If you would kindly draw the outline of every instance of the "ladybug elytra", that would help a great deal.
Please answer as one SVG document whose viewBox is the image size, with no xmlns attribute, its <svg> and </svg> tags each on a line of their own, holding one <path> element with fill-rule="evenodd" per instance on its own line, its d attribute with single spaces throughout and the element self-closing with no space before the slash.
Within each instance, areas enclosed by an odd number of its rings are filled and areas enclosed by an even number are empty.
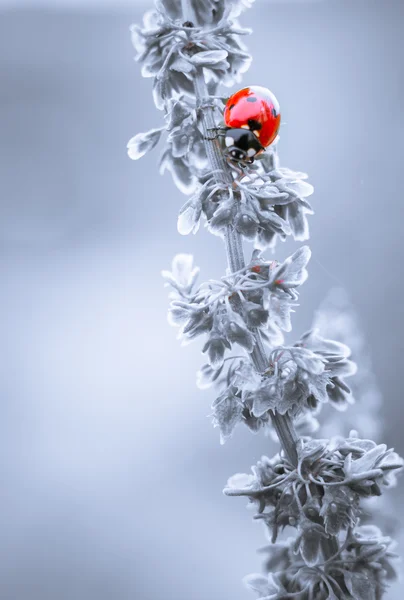
<svg viewBox="0 0 404 600">
<path fill-rule="evenodd" d="M 251 86 L 239 90 L 228 99 L 224 110 L 224 120 L 226 127 L 225 143 L 226 153 L 230 159 L 239 162 L 250 163 L 270 145 L 276 138 L 280 125 L 281 118 L 279 104 L 273 93 L 266 88 L 259 86 Z"/>
</svg>

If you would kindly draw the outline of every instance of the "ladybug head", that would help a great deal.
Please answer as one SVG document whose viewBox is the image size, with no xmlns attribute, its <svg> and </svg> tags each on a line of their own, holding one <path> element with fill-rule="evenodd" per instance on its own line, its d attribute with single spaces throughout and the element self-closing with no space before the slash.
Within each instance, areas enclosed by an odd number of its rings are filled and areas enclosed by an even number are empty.
<svg viewBox="0 0 404 600">
<path fill-rule="evenodd" d="M 225 139 L 226 154 L 230 160 L 250 164 L 253 162 L 255 157 L 265 149 L 260 143 L 257 137 L 250 129 L 244 128 L 227 128 Z"/>
</svg>

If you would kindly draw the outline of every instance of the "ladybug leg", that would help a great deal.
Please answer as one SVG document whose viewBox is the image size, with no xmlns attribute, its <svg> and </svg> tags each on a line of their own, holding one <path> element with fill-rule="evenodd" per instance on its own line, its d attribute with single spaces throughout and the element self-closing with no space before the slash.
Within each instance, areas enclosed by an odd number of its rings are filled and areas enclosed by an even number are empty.
<svg viewBox="0 0 404 600">
<path fill-rule="evenodd" d="M 220 137 L 225 137 L 225 134 L 223 133 L 217 133 L 217 134 L 211 137 L 205 136 L 204 135 L 203 139 L 211 141 L 218 139 Z"/>
<path fill-rule="evenodd" d="M 209 132 L 214 132 L 214 135 L 211 137 L 204 136 L 204 139 L 207 140 L 212 141 L 218 138 L 219 137 L 225 137 L 227 129 L 228 128 L 219 127 L 215 127 L 213 128 L 207 128 L 208 133 Z"/>
<path fill-rule="evenodd" d="M 229 97 L 227 96 L 210 96 L 211 99 L 218 100 L 225 106 L 227 103 L 229 99 Z"/>
<path fill-rule="evenodd" d="M 245 174 L 244 170 L 240 163 L 238 163 L 232 160 L 231 159 L 230 157 L 226 157 L 227 162 L 230 167 L 233 171 L 237 173 L 238 176 L 237 179 L 241 179 Z"/>
<path fill-rule="evenodd" d="M 202 99 L 200 101 L 196 108 L 198 114 L 200 115 L 204 110 L 209 109 L 213 110 L 217 108 L 214 101 L 209 97 L 210 98 Z"/>
</svg>

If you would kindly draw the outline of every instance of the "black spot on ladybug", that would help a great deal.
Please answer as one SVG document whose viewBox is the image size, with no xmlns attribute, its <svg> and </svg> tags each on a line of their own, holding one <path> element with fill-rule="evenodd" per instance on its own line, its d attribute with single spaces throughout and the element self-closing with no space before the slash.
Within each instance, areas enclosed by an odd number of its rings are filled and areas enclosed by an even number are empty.
<svg viewBox="0 0 404 600">
<path fill-rule="evenodd" d="M 277 117 L 277 112 L 274 106 L 273 105 L 271 109 L 272 115 L 274 118 Z"/>
<path fill-rule="evenodd" d="M 249 119 L 247 123 L 248 123 L 249 128 L 253 131 L 258 131 L 262 128 L 262 124 L 258 121 L 254 119 Z"/>
<path fill-rule="evenodd" d="M 254 96 L 250 96 L 248 97 L 247 98 L 247 102 L 256 102 L 257 100 L 258 99 Z"/>
<path fill-rule="evenodd" d="M 232 110 L 230 109 L 234 108 L 235 104 L 231 104 L 233 105 L 229 106 L 229 110 Z"/>
</svg>

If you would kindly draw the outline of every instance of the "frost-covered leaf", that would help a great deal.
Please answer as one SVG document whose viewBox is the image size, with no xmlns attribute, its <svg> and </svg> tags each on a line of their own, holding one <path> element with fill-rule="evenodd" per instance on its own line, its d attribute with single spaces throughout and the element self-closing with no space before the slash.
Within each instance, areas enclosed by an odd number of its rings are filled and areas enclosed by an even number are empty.
<svg viewBox="0 0 404 600">
<path fill-rule="evenodd" d="M 313 194 L 314 190 L 313 186 L 307 182 L 301 179 L 298 179 L 294 181 L 289 181 L 287 184 L 287 188 L 294 191 L 297 195 L 303 197 L 307 197 Z"/>
<path fill-rule="evenodd" d="M 178 217 L 177 226 L 178 232 L 182 235 L 187 235 L 191 233 L 195 233 L 199 230 L 200 219 L 202 208 L 200 203 L 187 202 L 185 206 L 181 210 Z"/>
<path fill-rule="evenodd" d="M 168 321 L 170 325 L 175 326 L 179 326 L 183 325 L 188 321 L 189 317 L 189 311 L 182 307 L 173 305 L 169 307 L 168 316 Z"/>
<path fill-rule="evenodd" d="M 273 279 L 276 285 L 279 285 L 284 288 L 293 288 L 302 285 L 307 278 L 307 273 L 306 266 L 310 259 L 311 253 L 310 249 L 306 246 L 303 246 L 292 255 L 285 260 L 273 273 Z"/>
<path fill-rule="evenodd" d="M 180 57 L 176 57 L 172 63 L 170 65 L 170 69 L 180 72 L 185 73 L 191 73 L 195 71 L 195 67 L 194 66 L 189 60 L 185 60 L 184 58 Z"/>
<path fill-rule="evenodd" d="M 223 365 L 224 355 L 226 348 L 230 350 L 231 346 L 230 343 L 224 338 L 219 335 L 212 333 L 208 340 L 202 348 L 202 352 L 207 353 L 210 363 L 213 368 L 218 368 Z"/>
<path fill-rule="evenodd" d="M 259 550 L 260 553 L 265 555 L 265 564 L 264 562 L 265 571 L 269 573 L 274 573 L 284 571 L 290 568 L 292 561 L 290 548 L 294 538 L 288 538 L 287 540 L 271 544 Z"/>
<path fill-rule="evenodd" d="M 299 522 L 299 534 L 295 543 L 295 553 L 300 552 L 303 559 L 308 566 L 314 566 L 319 562 L 321 550 L 321 541 L 327 538 L 327 536 L 323 527 L 319 524 L 305 518 L 301 518 Z"/>
<path fill-rule="evenodd" d="M 172 272 L 174 277 L 179 284 L 185 288 L 191 288 L 199 272 L 199 268 L 194 266 L 194 260 L 193 255 L 189 254 L 177 254 L 174 258 L 172 264 Z"/>
<path fill-rule="evenodd" d="M 153 129 L 145 133 L 140 133 L 136 135 L 130 139 L 127 145 L 128 150 L 128 154 L 131 159 L 136 160 L 142 157 L 149 151 L 156 146 L 160 139 L 163 129 Z"/>
<path fill-rule="evenodd" d="M 359 509 L 359 496 L 347 486 L 339 486 L 337 487 L 326 487 L 324 493 L 320 514 L 324 519 L 325 529 L 328 534 L 333 535 L 338 535 L 341 530 L 354 526 L 358 517 Z"/>
<path fill-rule="evenodd" d="M 187 339 L 193 339 L 198 336 L 207 333 L 209 333 L 213 325 L 213 319 L 211 315 L 202 310 L 195 310 L 191 312 L 189 317 L 181 332 L 182 336 Z M 223 361 L 220 357 L 220 352 L 218 352 L 220 345 L 215 345 L 210 351 L 216 366 L 219 367 Z M 205 344 L 206 352 L 210 345 Z"/>
<path fill-rule="evenodd" d="M 228 489 L 241 490 L 239 489 L 252 488 L 256 486 L 256 480 L 254 476 L 250 474 L 241 473 L 237 473 L 228 479 L 226 488 Z"/>
<path fill-rule="evenodd" d="M 224 50 L 211 50 L 199 52 L 193 55 L 190 60 L 194 65 L 199 66 L 211 66 L 216 65 L 227 58 L 228 52 Z"/>
<path fill-rule="evenodd" d="M 292 358 L 295 363 L 299 368 L 309 372 L 314 375 L 320 375 L 324 370 L 324 363 L 321 357 L 310 351 L 304 348 L 295 348 L 297 349 L 290 350 Z"/>
<path fill-rule="evenodd" d="M 231 17 L 237 17 L 245 10 L 249 8 L 253 5 L 254 1 L 255 0 L 227 0 L 226 4 L 230 7 L 231 13 Z"/>
<path fill-rule="evenodd" d="M 171 271 L 162 271 L 162 275 L 165 280 L 180 293 L 180 296 L 190 294 L 198 276 L 199 272 L 199 267 L 194 267 L 193 260 L 193 256 L 189 254 L 176 254 L 172 262 Z"/>
<path fill-rule="evenodd" d="M 188 134 L 180 128 L 177 129 L 179 130 L 171 132 L 169 140 L 172 144 L 171 149 L 173 158 L 180 158 L 185 156 L 188 152 L 190 148 L 190 144 L 192 140 Z"/>
<path fill-rule="evenodd" d="M 290 297 L 285 294 L 281 295 L 271 294 L 269 301 L 269 317 L 272 323 L 277 326 L 283 331 L 288 332 L 292 330 L 291 318 L 291 314 L 293 311 L 293 307 L 297 304 L 290 302 Z"/>
<path fill-rule="evenodd" d="M 167 91 L 168 85 L 165 79 L 161 79 L 155 78 L 153 85 L 152 94 L 153 94 L 153 98 L 155 105 L 159 110 L 163 110 L 165 107 L 165 100 L 167 96 Z"/>
<path fill-rule="evenodd" d="M 358 572 L 346 571 L 344 573 L 344 579 L 347 588 L 352 597 L 358 600 L 377 600 L 375 582 L 371 574 L 370 570 L 364 569 Z"/>
<path fill-rule="evenodd" d="M 364 456 L 352 461 L 352 457 L 350 454 L 346 457 L 344 465 L 344 471 L 347 477 L 352 478 L 367 478 L 368 474 L 374 470 L 379 460 L 385 455 L 387 448 L 385 444 L 380 444 L 362 455 Z M 379 470 L 381 475 L 383 471 Z"/>
<path fill-rule="evenodd" d="M 225 227 L 231 223 L 236 212 L 237 207 L 232 199 L 227 199 L 229 200 L 224 200 L 219 203 L 218 207 L 209 221 L 209 227 L 213 232 L 218 232 L 222 231 Z"/>
<path fill-rule="evenodd" d="M 234 222 L 236 228 L 245 238 L 249 239 L 253 239 L 256 235 L 258 230 L 259 224 L 259 220 L 255 215 L 253 211 L 248 211 L 248 208 L 244 208 L 239 211 L 236 218 Z"/>
<path fill-rule="evenodd" d="M 233 394 L 231 389 L 230 389 L 216 399 L 212 406 L 213 412 L 213 419 L 214 425 L 220 427 L 220 440 L 222 445 L 230 437 L 236 425 L 242 421 L 243 406 L 241 400 Z"/>
<path fill-rule="evenodd" d="M 261 417 L 271 409 L 278 409 L 282 396 L 281 397 L 282 391 L 276 379 L 272 378 L 257 388 L 251 396 L 252 398 L 252 414 L 256 417 Z"/>
<path fill-rule="evenodd" d="M 251 194 L 255 198 L 261 202 L 260 207 L 264 209 L 269 206 L 280 205 L 290 202 L 290 199 L 288 194 L 284 192 L 280 192 L 276 185 L 269 184 L 265 184 L 258 186 L 247 186 L 239 183 L 239 187 L 244 190 L 247 194 Z"/>
<path fill-rule="evenodd" d="M 350 356 L 351 352 L 348 346 L 338 341 L 326 339 L 321 336 L 318 329 L 312 329 L 304 334 L 301 338 L 299 345 L 310 349 L 317 353 L 326 356 L 344 357 L 346 358 Z"/>
<path fill-rule="evenodd" d="M 392 450 L 388 450 L 385 454 L 377 463 L 377 467 L 383 471 L 384 479 L 383 484 L 389 486 L 394 486 L 397 481 L 395 472 L 402 469 L 404 465 L 403 459 L 395 452 Z"/>
<path fill-rule="evenodd" d="M 227 338 L 229 342 L 238 344 L 249 352 L 253 350 L 255 343 L 255 339 L 253 335 L 247 328 L 244 323 L 243 319 L 238 315 L 234 313 L 230 320 L 225 323 L 224 327 L 224 331 Z"/>
<path fill-rule="evenodd" d="M 265 325 L 268 319 L 269 314 L 267 310 L 261 306 L 253 302 L 247 302 L 249 301 L 243 303 L 243 312 L 247 325 L 252 328 L 259 327 Z"/>
<path fill-rule="evenodd" d="M 201 368 L 197 373 L 197 387 L 201 389 L 206 389 L 212 386 L 221 374 L 223 369 L 219 368 L 215 369 L 209 364 L 204 364 Z"/>
<path fill-rule="evenodd" d="M 163 174 L 167 170 L 171 172 L 175 184 L 182 193 L 189 194 L 195 190 L 196 184 L 196 178 L 192 173 L 186 161 L 182 158 L 174 158 L 168 149 L 163 155 L 160 162 L 160 173 Z"/>
<path fill-rule="evenodd" d="M 244 577 L 243 581 L 246 586 L 253 591 L 259 594 L 261 599 L 264 600 L 265 599 L 270 600 L 273 598 L 278 598 L 279 586 L 273 581 L 272 574 L 265 576 L 258 574 L 252 574 Z"/>
<path fill-rule="evenodd" d="M 186 119 L 190 116 L 191 110 L 190 106 L 182 100 L 177 100 L 173 102 L 170 110 L 167 115 L 168 122 L 167 129 L 169 131 L 176 127 L 180 126 L 183 122 Z"/>
</svg>

